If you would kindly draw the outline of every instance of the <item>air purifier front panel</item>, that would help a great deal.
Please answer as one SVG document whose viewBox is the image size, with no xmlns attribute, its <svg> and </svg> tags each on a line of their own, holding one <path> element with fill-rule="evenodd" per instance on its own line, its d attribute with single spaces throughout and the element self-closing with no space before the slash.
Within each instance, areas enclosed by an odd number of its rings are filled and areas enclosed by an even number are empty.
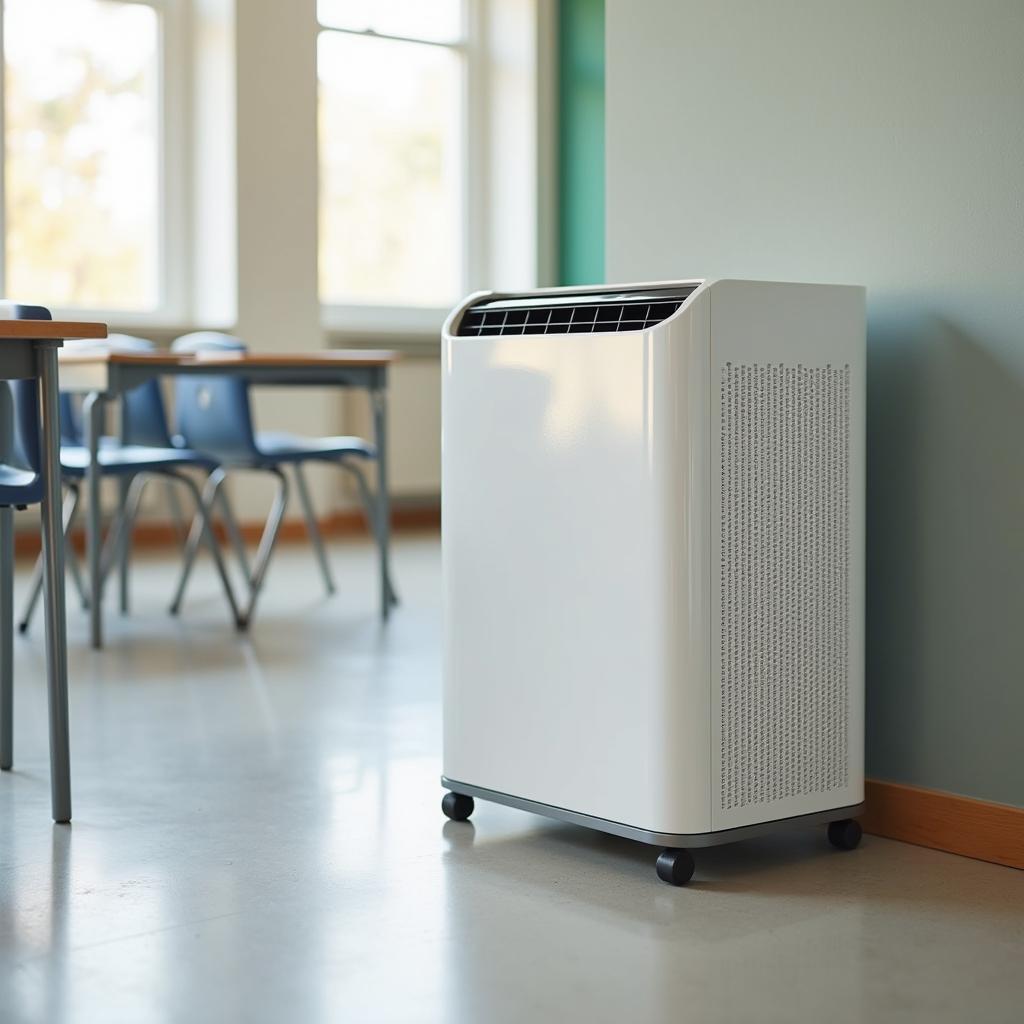
<svg viewBox="0 0 1024 1024">
<path fill-rule="evenodd" d="M 690 454 L 703 474 L 706 436 L 688 437 L 690 419 L 670 423 L 678 390 L 690 390 L 706 406 L 707 338 L 688 339 L 689 317 L 672 333 L 639 332 L 541 336 L 448 339 L 445 350 L 443 526 L 445 597 L 445 775 L 613 821 L 645 821 L 651 828 L 687 822 L 699 830 L 709 827 L 706 620 L 693 624 L 685 608 L 690 596 L 678 582 L 687 576 L 688 542 L 680 543 L 678 525 L 689 522 L 697 528 L 696 558 L 702 558 L 706 510 L 694 524 L 685 482 Z M 671 433 L 672 446 L 656 443 Z"/>
<path fill-rule="evenodd" d="M 854 804 L 862 799 L 862 701 L 863 291 L 856 288 L 685 282 L 666 319 L 654 285 L 621 290 L 627 301 L 616 313 L 612 288 L 595 315 L 586 289 L 543 290 L 521 298 L 472 297 L 445 327 L 443 355 L 444 775 L 450 781 L 604 822 L 660 834 L 697 835 Z"/>
</svg>

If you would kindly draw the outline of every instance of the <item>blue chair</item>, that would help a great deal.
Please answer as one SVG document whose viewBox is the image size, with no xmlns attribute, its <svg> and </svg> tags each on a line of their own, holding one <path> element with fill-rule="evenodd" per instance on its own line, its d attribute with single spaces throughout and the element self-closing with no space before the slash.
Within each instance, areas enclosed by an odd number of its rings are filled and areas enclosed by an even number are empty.
<svg viewBox="0 0 1024 1024">
<path fill-rule="evenodd" d="M 318 461 L 337 466 L 355 477 L 374 539 L 380 544 L 376 526 L 375 503 L 359 463 L 376 458 L 374 447 L 360 437 L 346 436 L 307 439 L 279 432 L 255 432 L 247 383 L 242 376 L 233 374 L 183 375 L 176 383 L 176 423 L 184 443 L 215 458 L 221 468 L 210 476 L 204 497 L 209 509 L 214 504 L 229 470 L 252 470 L 270 473 L 277 479 L 277 492 L 262 534 L 252 572 L 229 507 L 224 503 L 229 534 L 250 585 L 250 602 L 243 620 L 251 621 L 289 498 L 289 484 L 282 467 L 291 465 L 307 529 L 329 594 L 335 589 L 303 469 L 305 462 Z M 177 352 L 246 352 L 244 344 L 235 337 L 215 332 L 197 332 L 178 339 L 171 348 Z M 195 521 L 172 611 L 181 605 L 197 541 Z M 397 603 L 390 579 L 385 580 L 388 601 Z"/>
<path fill-rule="evenodd" d="M 183 456 L 189 453 L 171 437 L 162 391 L 158 380 L 151 379 L 122 395 L 120 406 L 120 438 L 102 438 L 101 444 L 122 444 L 152 448 L 178 448 Z M 125 519 L 118 556 L 120 572 L 120 595 L 121 611 L 127 613 L 129 604 L 128 585 L 131 550 L 131 538 L 144 489 L 144 484 L 132 490 L 125 480 L 122 484 L 120 510 Z M 155 351 L 153 343 L 145 339 L 122 334 L 111 334 L 107 343 L 114 352 L 151 353 Z M 169 479 L 164 482 L 166 499 L 171 518 L 182 541 L 186 538 L 186 528 L 175 482 Z M 196 467 L 208 472 L 207 460 L 190 453 L 196 460 Z"/>
<path fill-rule="evenodd" d="M 31 352 L 31 364 L 18 367 L 17 380 L 0 382 L 0 769 L 9 770 L 13 763 L 13 572 L 14 550 L 13 509 L 43 503 L 43 548 L 47 562 L 48 595 L 47 662 L 52 803 L 54 820 L 61 823 L 71 821 L 71 792 L 66 665 L 67 661 L 62 570 L 63 554 L 58 526 L 47 507 L 40 398 L 46 415 L 58 421 L 57 395 L 44 386 L 45 375 L 51 374 L 55 383 L 57 371 L 55 353 Z M 5 319 L 46 320 L 52 319 L 44 307 L 1 303 L 0 316 Z"/>
<path fill-rule="evenodd" d="M 157 435 L 147 429 L 149 423 L 158 416 L 167 424 L 158 384 L 153 380 L 123 397 L 137 409 L 136 416 L 144 419 L 143 428 L 126 440 L 139 445 L 150 445 L 150 438 Z M 80 448 L 86 445 L 77 397 L 62 391 L 59 401 L 62 446 Z M 76 477 L 64 475 L 65 497 L 62 512 L 64 535 L 69 534 L 75 522 L 81 498 L 80 480 Z M 120 351 L 152 351 L 154 347 L 151 342 L 125 335 L 111 334 L 102 348 Z M 27 631 L 39 593 L 42 567 L 41 559 L 37 559 L 29 589 L 29 600 L 18 625 L 22 633 Z M 78 560 L 73 545 L 67 544 L 66 549 L 66 564 L 70 572 L 84 610 L 88 609 L 89 601 Z M 173 483 L 167 482 L 168 501 L 177 523 L 182 524 L 182 514 Z M 65 350 L 95 349 L 99 343 L 89 340 L 72 339 L 64 343 Z M 129 482 L 124 478 L 119 513 L 124 513 Z M 99 443 L 104 446 L 119 446 L 122 439 L 104 436 Z M 122 559 L 126 573 L 130 545 L 123 544 Z M 155 399 L 160 405 L 156 416 L 145 408 Z M 122 585 L 122 610 L 127 611 L 126 585 Z M 138 508 L 129 513 L 132 523 Z M 159 440 L 151 446 L 160 447 Z"/>
<path fill-rule="evenodd" d="M 102 475 L 117 478 L 122 484 L 122 504 L 104 547 L 101 576 L 101 587 L 119 555 L 126 558 L 137 513 L 145 487 L 154 478 L 164 479 L 169 485 L 180 483 L 191 492 L 196 506 L 197 540 L 204 539 L 209 547 L 236 625 L 242 625 L 239 610 L 199 488 L 182 470 L 192 468 L 211 474 L 217 467 L 214 461 L 202 454 L 174 443 L 170 435 L 158 383 L 154 379 L 125 394 L 122 410 L 122 439 L 104 438 L 97 451 Z M 65 507 L 65 535 L 73 526 L 81 485 L 89 466 L 89 452 L 84 443 L 72 403 L 62 402 L 62 425 L 61 470 L 70 495 Z M 112 347 L 124 351 L 149 351 L 153 346 L 145 340 L 116 335 L 111 338 Z M 27 630 L 39 594 L 41 577 L 37 571 L 19 627 L 23 633 Z M 123 590 L 122 607 L 127 604 Z"/>
</svg>

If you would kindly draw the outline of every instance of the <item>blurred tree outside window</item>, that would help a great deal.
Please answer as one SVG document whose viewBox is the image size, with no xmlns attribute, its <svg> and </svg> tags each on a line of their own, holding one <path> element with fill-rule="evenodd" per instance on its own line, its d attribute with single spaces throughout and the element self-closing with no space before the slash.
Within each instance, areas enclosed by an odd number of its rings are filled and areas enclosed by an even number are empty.
<svg viewBox="0 0 1024 1024">
<path fill-rule="evenodd" d="M 5 128 L 5 291 L 10 298 L 64 308 L 151 311 L 161 306 L 160 129 L 160 18 L 153 6 L 116 0 L 4 0 Z"/>
</svg>

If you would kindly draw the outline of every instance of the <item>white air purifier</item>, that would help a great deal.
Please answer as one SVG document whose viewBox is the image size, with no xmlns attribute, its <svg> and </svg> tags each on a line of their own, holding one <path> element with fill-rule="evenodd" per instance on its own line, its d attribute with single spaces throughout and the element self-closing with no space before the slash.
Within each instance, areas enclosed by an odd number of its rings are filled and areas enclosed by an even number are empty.
<svg viewBox="0 0 1024 1024">
<path fill-rule="evenodd" d="M 857 845 L 863 786 L 865 292 L 859 287 L 724 280 L 694 281 L 472 295 L 449 316 L 443 331 L 444 786 L 447 817 L 464 821 L 478 797 L 664 847 L 656 865 L 660 878 L 677 885 L 688 881 L 695 867 L 688 849 L 737 840 L 785 825 L 827 821 L 829 839 L 841 849 Z"/>
</svg>

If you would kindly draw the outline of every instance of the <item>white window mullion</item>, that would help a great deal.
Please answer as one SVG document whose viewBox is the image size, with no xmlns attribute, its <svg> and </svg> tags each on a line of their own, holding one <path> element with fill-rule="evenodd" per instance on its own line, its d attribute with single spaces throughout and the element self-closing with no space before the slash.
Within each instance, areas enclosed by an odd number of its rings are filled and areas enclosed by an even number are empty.
<svg viewBox="0 0 1024 1024">
<path fill-rule="evenodd" d="M 463 292 L 469 292 L 483 288 L 490 279 L 490 229 L 491 221 L 488 183 L 491 152 L 490 120 L 488 116 L 490 77 L 486 60 L 487 6 L 482 0 L 466 0 L 467 58 L 464 82 L 464 135 L 463 262 Z"/>
<path fill-rule="evenodd" d="M 159 193 L 162 318 L 186 324 L 193 310 L 191 277 L 188 271 L 194 239 L 193 210 L 192 135 L 189 125 L 189 114 L 192 109 L 192 56 L 190 23 L 191 4 L 154 1 L 161 10 L 160 129 L 158 143 L 160 151 L 158 165 L 161 178 Z"/>
</svg>

